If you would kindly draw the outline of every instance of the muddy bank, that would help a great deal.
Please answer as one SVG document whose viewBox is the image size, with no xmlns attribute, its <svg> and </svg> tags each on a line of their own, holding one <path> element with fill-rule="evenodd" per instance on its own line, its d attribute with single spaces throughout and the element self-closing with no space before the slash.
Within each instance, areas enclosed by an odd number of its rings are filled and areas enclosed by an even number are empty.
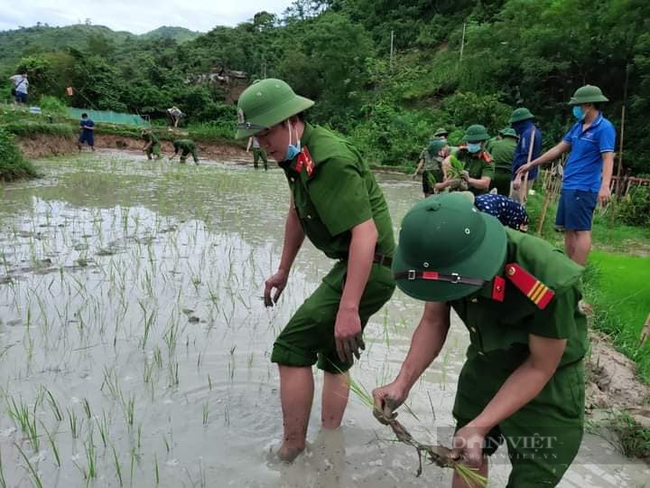
<svg viewBox="0 0 650 488">
<path fill-rule="evenodd" d="M 642 427 L 650 429 L 650 386 L 641 382 L 635 375 L 636 367 L 634 362 L 615 350 L 611 346 L 606 337 L 598 333 L 593 333 L 591 342 L 592 352 L 587 362 L 588 370 L 587 397 L 586 409 L 590 413 L 596 413 L 600 410 L 617 410 L 626 412 Z"/>
<path fill-rule="evenodd" d="M 48 134 L 36 134 L 26 138 L 18 138 L 17 141 L 20 148 L 25 156 L 30 159 L 34 159 L 53 156 L 57 156 L 71 153 L 77 150 L 75 137 L 67 137 Z"/>
<path fill-rule="evenodd" d="M 77 152 L 76 137 L 65 137 L 48 134 L 39 134 L 24 138 L 19 138 L 18 143 L 26 158 L 32 159 L 69 154 Z M 209 158 L 228 158 L 240 160 L 252 159 L 252 156 L 243 149 L 235 144 L 211 143 L 198 142 L 199 155 Z M 95 147 L 126 150 L 140 150 L 143 144 L 142 140 L 134 138 L 109 134 L 96 134 L 95 139 Z M 160 141 L 164 153 L 170 155 L 174 152 L 172 143 L 167 141 Z"/>
</svg>

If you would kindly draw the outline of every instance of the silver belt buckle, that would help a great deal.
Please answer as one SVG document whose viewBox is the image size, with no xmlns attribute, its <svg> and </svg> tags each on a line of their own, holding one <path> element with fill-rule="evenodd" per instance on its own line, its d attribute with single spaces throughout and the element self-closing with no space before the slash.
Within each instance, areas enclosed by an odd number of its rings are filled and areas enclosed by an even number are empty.
<svg viewBox="0 0 650 488">
<path fill-rule="evenodd" d="M 414 270 L 409 270 L 408 273 L 408 277 L 407 279 L 412 281 L 416 279 L 416 271 Z"/>
<path fill-rule="evenodd" d="M 451 281 L 452 284 L 456 284 L 460 283 L 461 279 L 461 276 L 457 273 L 451 273 L 452 280 Z"/>
</svg>

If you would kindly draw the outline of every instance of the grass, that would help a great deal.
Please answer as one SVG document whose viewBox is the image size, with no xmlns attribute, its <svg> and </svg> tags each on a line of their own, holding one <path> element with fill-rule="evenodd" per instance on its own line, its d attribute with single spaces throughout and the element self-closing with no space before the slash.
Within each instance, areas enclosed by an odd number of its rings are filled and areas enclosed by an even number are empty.
<svg viewBox="0 0 650 488">
<path fill-rule="evenodd" d="M 594 311 L 593 326 L 611 337 L 615 346 L 637 364 L 637 373 L 645 382 L 650 383 L 650 342 L 641 347 L 639 343 L 639 336 L 650 310 L 650 257 L 641 257 L 597 251 L 593 251 L 590 256 L 591 265 L 584 279 L 584 289 L 587 301 L 592 305 Z"/>
</svg>

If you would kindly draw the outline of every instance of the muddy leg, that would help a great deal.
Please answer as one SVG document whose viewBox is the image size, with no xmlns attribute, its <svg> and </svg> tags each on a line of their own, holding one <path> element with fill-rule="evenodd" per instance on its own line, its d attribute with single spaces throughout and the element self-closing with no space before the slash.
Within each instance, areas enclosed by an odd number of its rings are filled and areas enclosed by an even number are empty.
<svg viewBox="0 0 650 488">
<path fill-rule="evenodd" d="M 325 429 L 337 429 L 340 425 L 347 405 L 349 394 L 348 373 L 339 374 L 335 374 L 324 372 L 324 382 L 322 396 L 322 427 Z"/>
<path fill-rule="evenodd" d="M 277 453 L 280 459 L 286 462 L 291 462 L 304 450 L 309 419 L 313 399 L 314 385 L 311 367 L 295 367 L 280 365 L 280 385 L 284 430 L 283 443 Z"/>
</svg>

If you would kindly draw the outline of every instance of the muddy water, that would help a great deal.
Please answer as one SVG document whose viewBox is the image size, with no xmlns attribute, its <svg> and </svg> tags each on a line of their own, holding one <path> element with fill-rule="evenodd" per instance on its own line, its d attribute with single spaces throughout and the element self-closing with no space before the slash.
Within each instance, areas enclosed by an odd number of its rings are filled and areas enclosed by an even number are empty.
<svg viewBox="0 0 650 488">
<path fill-rule="evenodd" d="M 45 487 L 109 486 L 392 487 L 448 486 L 450 473 L 428 465 L 418 479 L 416 453 L 390 442 L 390 432 L 378 425 L 365 405 L 353 398 L 341 432 L 319 433 L 319 396 L 311 419 L 308 451 L 292 466 L 277 466 L 267 455 L 281 435 L 277 369 L 268 361 L 273 338 L 332 264 L 307 244 L 300 254 L 281 302 L 273 311 L 262 307 L 262 281 L 276 268 L 280 255 L 288 192 L 281 173 L 206 161 L 200 166 L 150 162 L 136 156 L 105 153 L 39 162 L 46 179 L 5 187 L 0 207 L 0 397 L 0 453 L 6 486 L 31 487 L 37 475 Z M 443 353 L 414 388 L 408 403 L 420 420 L 402 413 L 403 422 L 417 438 L 449 444 L 453 422 L 450 411 L 468 337 L 462 325 L 455 322 Z M 368 349 L 354 371 L 355 379 L 369 389 L 394 378 L 404 357 L 422 306 L 398 292 L 388 306 L 373 318 L 367 329 Z M 565 478 L 562 486 L 643 487 L 650 474 L 645 466 L 622 458 L 607 441 L 587 435 L 579 458 Z M 396 224 L 419 195 L 419 186 L 401 177 L 379 176 Z M 506 461 L 494 461 L 491 486 L 504 486 L 509 471 Z M 21 416 L 30 426 L 21 427 Z"/>
</svg>

